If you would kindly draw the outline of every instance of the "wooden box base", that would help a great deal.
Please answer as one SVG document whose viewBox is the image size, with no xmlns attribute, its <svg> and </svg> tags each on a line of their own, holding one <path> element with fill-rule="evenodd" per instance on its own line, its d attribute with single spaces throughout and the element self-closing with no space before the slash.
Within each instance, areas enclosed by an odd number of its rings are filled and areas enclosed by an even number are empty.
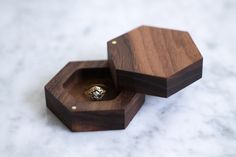
<svg viewBox="0 0 236 157">
<path fill-rule="evenodd" d="M 142 94 L 124 90 L 117 90 L 114 85 L 112 79 L 109 69 L 107 61 L 87 61 L 83 62 L 69 62 L 45 87 L 46 103 L 48 108 L 72 131 L 93 131 L 104 130 L 123 129 L 127 127 L 127 126 L 144 102 L 145 96 Z M 88 97 L 85 93 L 86 89 L 93 84 L 104 84 L 106 87 L 107 93 L 101 101 L 94 101 L 88 98 Z"/>
</svg>

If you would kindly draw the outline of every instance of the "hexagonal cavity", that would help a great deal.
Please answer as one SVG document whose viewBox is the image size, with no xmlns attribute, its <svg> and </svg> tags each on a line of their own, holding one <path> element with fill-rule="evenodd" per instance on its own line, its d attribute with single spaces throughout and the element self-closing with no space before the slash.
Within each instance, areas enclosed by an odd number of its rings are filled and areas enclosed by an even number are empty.
<svg viewBox="0 0 236 157">
<path fill-rule="evenodd" d="M 108 66 L 107 61 L 85 61 L 83 62 L 71 62 L 66 65 L 45 87 L 46 101 L 47 107 L 72 131 L 92 131 L 103 130 L 124 129 L 129 123 L 139 109 L 142 105 L 145 99 L 144 95 L 124 90 L 117 90 L 114 85 L 111 76 Z M 92 100 L 86 93 L 89 88 L 95 85 L 103 85 L 103 88 L 105 88 L 106 92 L 102 100 L 96 101 Z"/>
<path fill-rule="evenodd" d="M 107 42 L 108 50 L 108 58 L 115 84 L 117 88 L 127 89 L 138 92 L 156 96 L 167 97 L 177 92 L 202 77 L 202 65 L 203 59 L 198 49 L 191 38 L 188 32 L 168 29 L 146 26 L 141 26 Z"/>
</svg>

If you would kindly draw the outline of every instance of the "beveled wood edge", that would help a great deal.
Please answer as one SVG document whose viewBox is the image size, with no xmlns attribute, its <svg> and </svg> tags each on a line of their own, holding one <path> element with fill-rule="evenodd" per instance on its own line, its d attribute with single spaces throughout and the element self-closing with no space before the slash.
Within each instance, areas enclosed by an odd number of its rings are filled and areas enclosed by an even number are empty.
<svg viewBox="0 0 236 157">
<path fill-rule="evenodd" d="M 134 28 L 128 30 L 124 33 L 115 37 L 116 38 L 113 38 L 107 41 L 107 46 L 111 44 L 112 41 L 117 39 L 129 33 L 130 32 L 143 27 L 147 27 L 151 28 L 164 30 L 171 31 L 183 32 L 184 33 L 191 34 L 187 31 L 179 29 L 174 29 L 170 28 L 166 27 L 168 28 L 162 27 L 158 27 L 151 25 L 141 25 L 139 26 L 138 26 Z"/>
<path fill-rule="evenodd" d="M 193 83 L 202 77 L 203 62 L 203 58 L 202 56 L 199 60 L 188 66 L 184 68 L 167 78 L 154 76 L 152 75 L 139 74 L 139 73 L 127 71 L 123 70 L 115 69 L 114 63 L 113 63 L 112 59 L 108 58 L 108 61 L 110 69 L 112 74 L 112 78 L 115 79 L 114 81 L 117 88 L 120 88 L 121 84 L 120 86 L 119 77 L 122 76 L 126 76 L 132 79 L 136 80 L 141 81 L 149 79 L 150 80 L 157 81 L 157 80 L 162 83 L 158 85 L 154 83 L 151 82 L 153 81 L 149 81 L 150 84 L 154 84 L 152 85 L 159 88 L 164 91 L 163 92 L 161 95 L 153 95 L 155 96 L 166 97 L 166 98 L 174 94 L 175 93 L 168 93 L 168 90 L 170 90 L 179 84 L 181 84 L 181 82 L 177 82 L 179 83 L 175 85 L 173 84 L 169 85 L 169 87 L 167 87 L 171 80 L 175 79 L 176 77 L 180 75 L 180 77 L 186 73 L 186 71 L 193 71 L 193 73 L 196 69 L 196 66 L 202 70 L 198 71 L 201 73 L 196 75 L 200 75 L 200 77 L 196 77 L 198 78 L 192 82 Z M 154 94 L 148 93 L 142 93 L 145 94 L 152 95 Z M 180 89 L 180 90 L 186 87 L 185 85 L 184 87 Z M 141 91 L 134 91 L 137 92 L 143 92 Z M 191 69 L 194 67 L 195 67 L 195 69 Z M 177 93 L 179 91 L 178 89 Z M 191 83 L 190 84 L 187 85 L 190 85 Z"/>
</svg>

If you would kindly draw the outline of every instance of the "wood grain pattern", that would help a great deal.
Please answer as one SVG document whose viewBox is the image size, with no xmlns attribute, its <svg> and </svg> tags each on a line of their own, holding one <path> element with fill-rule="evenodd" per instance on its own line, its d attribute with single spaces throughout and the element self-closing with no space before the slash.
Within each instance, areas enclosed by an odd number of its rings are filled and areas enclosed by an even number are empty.
<svg viewBox="0 0 236 157">
<path fill-rule="evenodd" d="M 85 61 L 83 62 L 71 62 L 66 65 L 45 87 L 45 91 L 47 107 L 59 118 L 60 118 L 67 127 L 73 131 L 94 131 L 101 130 L 122 129 L 126 127 L 139 109 L 142 105 L 144 101 L 144 95 L 124 90 L 118 91 L 114 86 L 108 66 L 107 61 Z M 84 93 L 87 87 L 98 83 L 106 84 L 109 94 L 103 101 L 90 101 Z M 75 104 L 76 110 L 71 109 Z"/>
<path fill-rule="evenodd" d="M 195 81 L 202 77 L 202 56 L 191 38 L 188 32 L 145 26 L 141 26 L 108 42 L 108 54 L 109 66 L 110 66 L 114 81 L 117 87 L 121 89 L 128 89 L 147 94 L 165 97 L 167 97 L 175 93 Z M 116 41 L 115 45 L 113 41 Z"/>
</svg>

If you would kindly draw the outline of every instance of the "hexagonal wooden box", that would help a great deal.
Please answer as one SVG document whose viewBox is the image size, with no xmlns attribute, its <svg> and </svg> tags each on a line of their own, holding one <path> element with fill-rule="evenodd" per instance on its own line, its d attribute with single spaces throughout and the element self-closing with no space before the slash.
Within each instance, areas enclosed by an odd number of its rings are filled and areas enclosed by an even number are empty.
<svg viewBox="0 0 236 157">
<path fill-rule="evenodd" d="M 198 49 L 194 43 L 188 32 L 147 26 L 141 26 L 107 42 L 108 48 L 108 54 L 109 66 L 111 69 L 114 81 L 117 88 L 130 90 L 142 93 L 158 96 L 167 97 L 175 93 L 202 77 L 202 65 L 203 59 Z"/>
<path fill-rule="evenodd" d="M 70 62 L 45 86 L 46 102 L 49 109 L 59 118 L 63 121 L 65 125 L 73 131 L 88 131 L 103 130 L 122 129 L 126 127 L 144 102 L 145 96 L 142 94 L 156 95 L 154 96 L 168 97 L 194 82 L 202 77 L 202 73 L 203 59 L 199 51 L 188 32 L 162 28 L 147 26 L 141 26 L 107 42 L 108 52 L 108 61 L 92 61 Z M 89 98 L 87 94 L 88 88 L 96 84 L 105 85 L 107 93 L 100 101 L 94 101 Z"/>
<path fill-rule="evenodd" d="M 100 130 L 123 129 L 127 126 L 136 113 L 142 105 L 144 101 L 145 97 L 143 94 L 139 94 L 135 92 L 124 90 L 117 90 L 114 85 L 111 76 L 108 66 L 107 61 L 86 61 L 82 62 L 70 62 L 45 86 L 46 102 L 47 106 L 70 130 L 75 131 L 95 131 Z M 89 86 L 94 84 L 102 84 L 106 85 L 109 94 L 101 101 L 93 101 L 88 98 L 84 93 Z"/>
</svg>

